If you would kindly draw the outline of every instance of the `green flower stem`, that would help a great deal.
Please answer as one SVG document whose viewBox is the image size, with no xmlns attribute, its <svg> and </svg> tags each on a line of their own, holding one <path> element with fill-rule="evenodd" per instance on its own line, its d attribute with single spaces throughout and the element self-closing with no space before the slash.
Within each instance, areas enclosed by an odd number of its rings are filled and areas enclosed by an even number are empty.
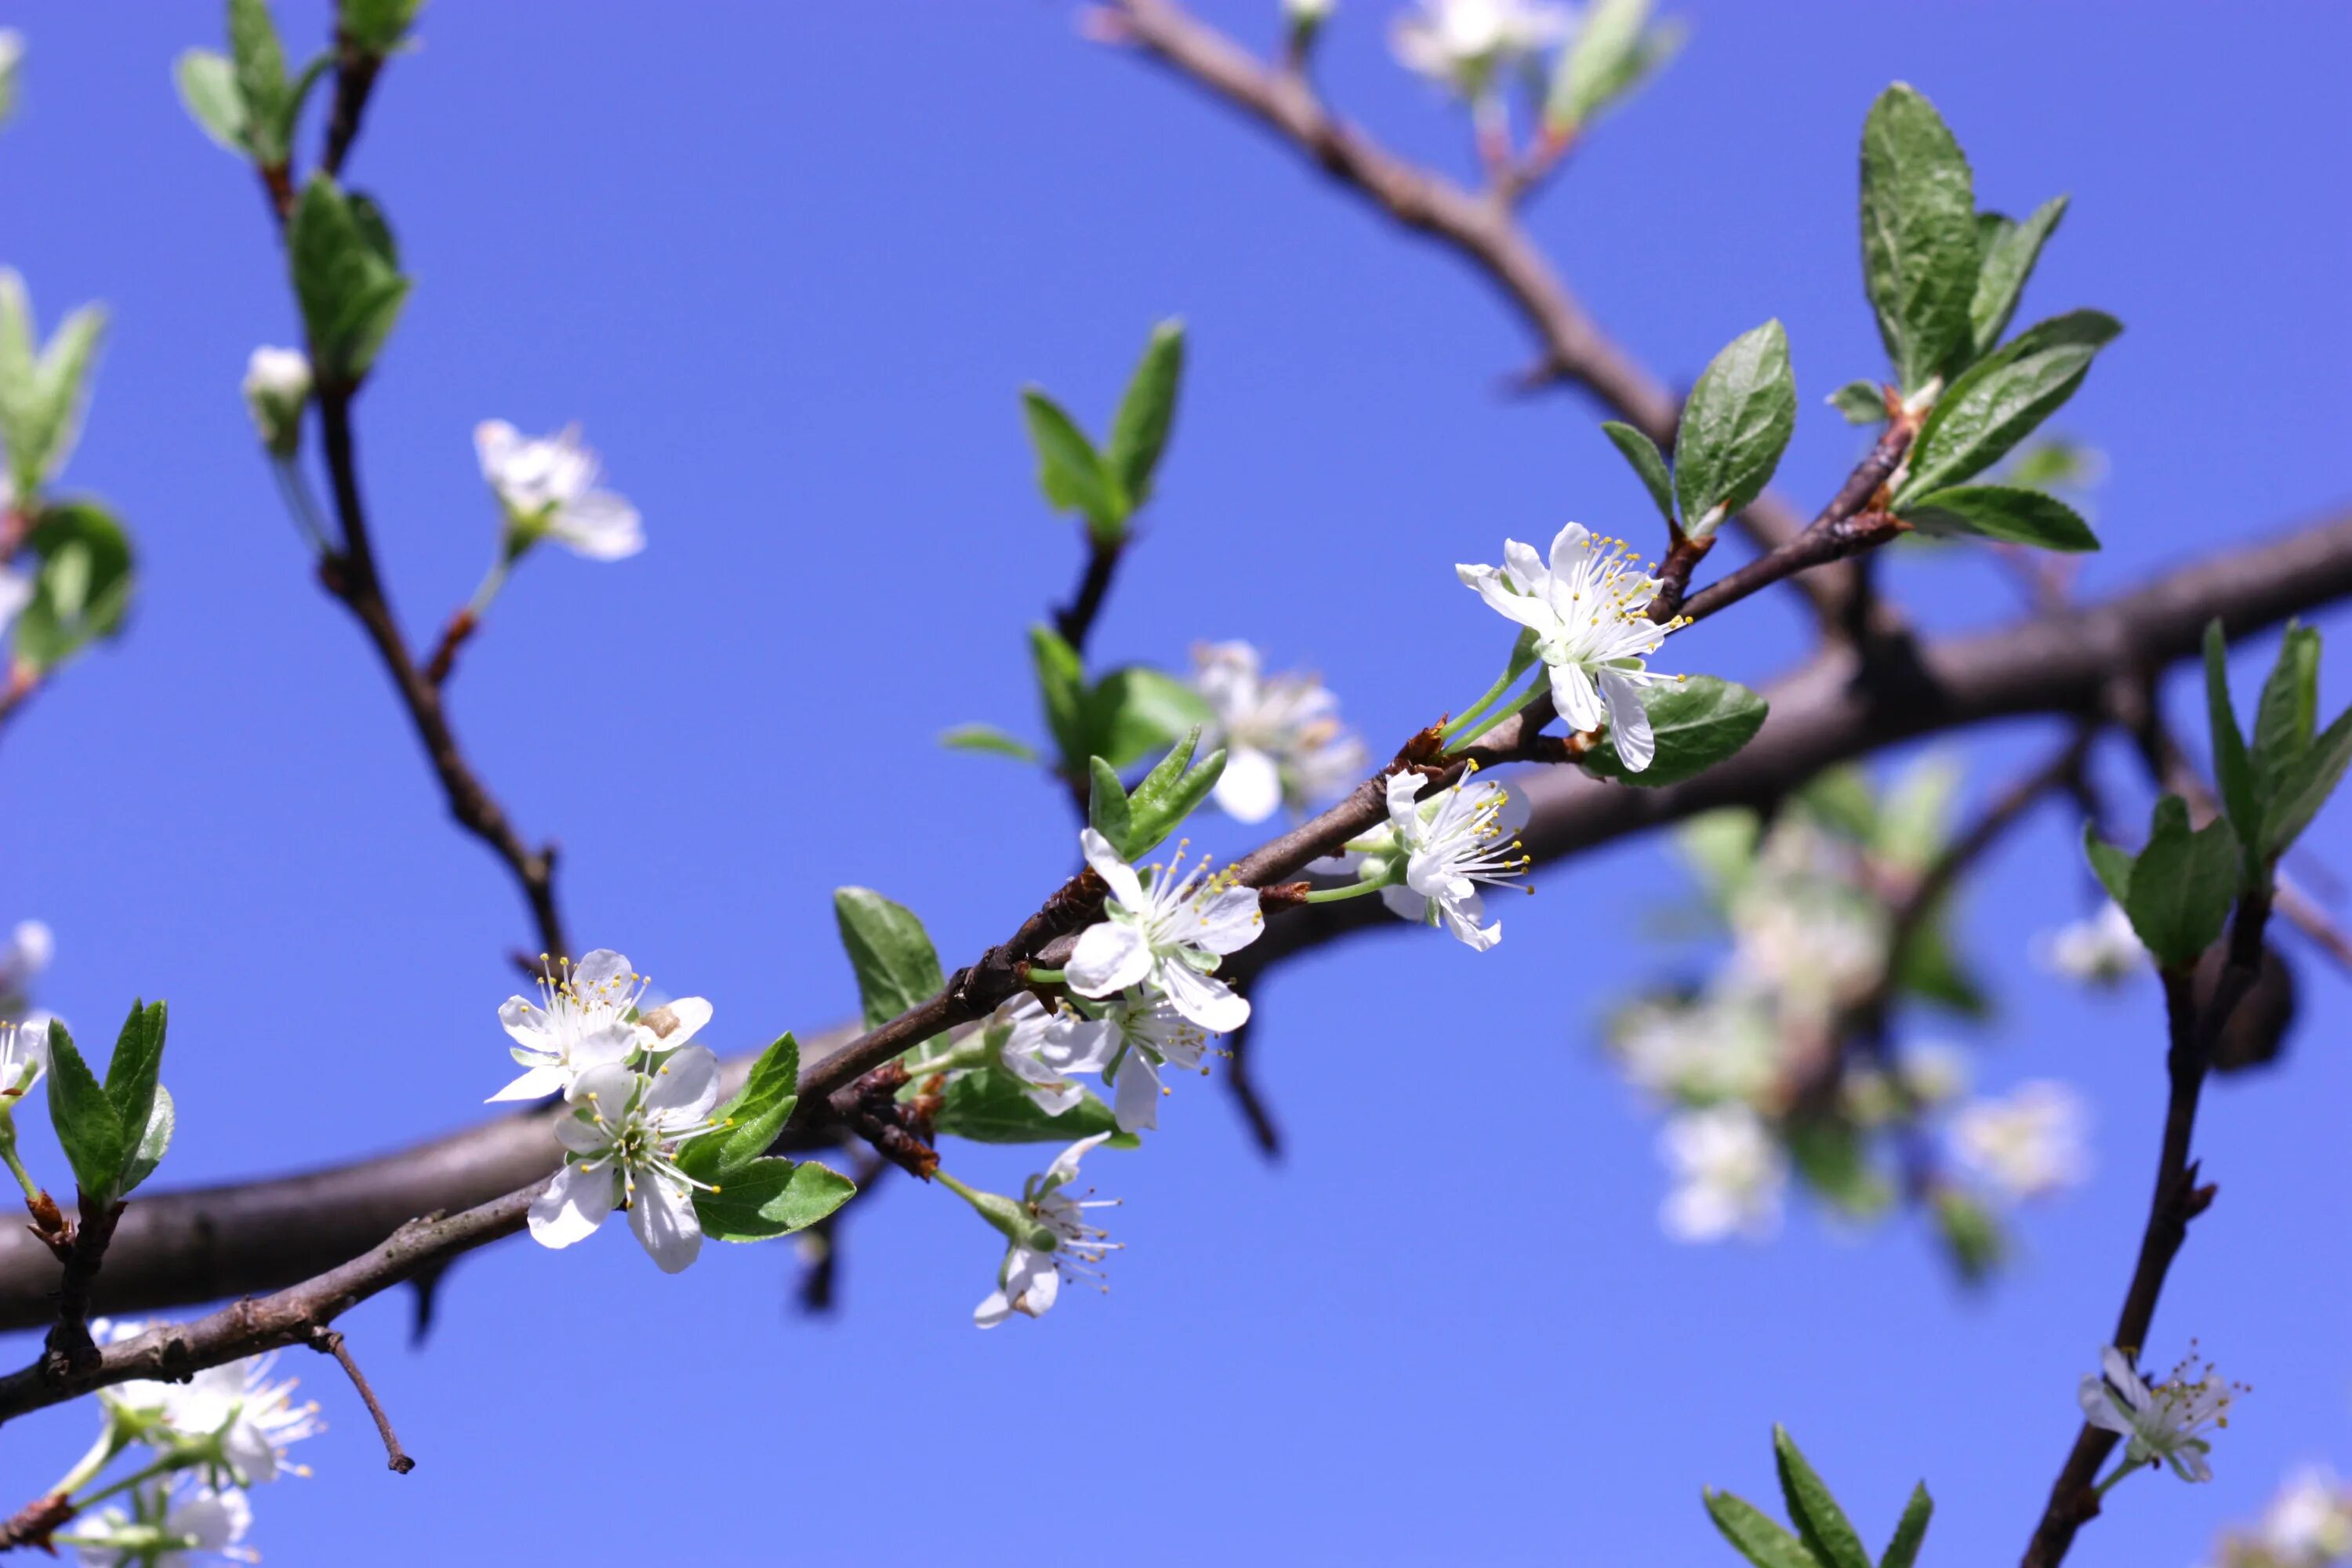
<svg viewBox="0 0 2352 1568">
<path fill-rule="evenodd" d="M 467 612 L 477 622 L 483 617 L 508 578 L 512 563 L 518 554 L 503 552 L 488 571 L 468 604 Z"/>
<path fill-rule="evenodd" d="M 1032 967 L 1026 973 L 1026 978 L 1030 983 L 1057 984 L 1066 984 L 1066 973 L 1064 970 Z"/>
<path fill-rule="evenodd" d="M 1524 632 L 1514 647 L 1511 658 L 1504 671 L 1476 702 L 1441 729 L 1441 739 L 1449 740 L 1504 696 L 1513 683 L 1533 660 L 1532 636 Z"/>
<path fill-rule="evenodd" d="M 116 1420 L 109 1419 L 105 1429 L 85 1456 L 50 1489 L 51 1495 L 68 1495 L 91 1482 L 130 1441 Z"/>
<path fill-rule="evenodd" d="M 1458 755 L 1486 732 L 1524 710 L 1549 689 L 1548 671 L 1539 671 L 1522 690 L 1507 704 L 1488 715 L 1475 727 L 1452 739 L 1446 748 L 1446 755 Z"/>
<path fill-rule="evenodd" d="M 2098 1483 L 2095 1489 L 2095 1496 L 2103 1500 L 2108 1492 L 2124 1479 L 2145 1467 L 2145 1461 L 2136 1461 L 2129 1458 L 2129 1451 L 2127 1447 L 2126 1456 L 2105 1479 Z"/>
<path fill-rule="evenodd" d="M 174 1448 L 147 1466 L 104 1488 L 72 1500 L 77 1510 L 84 1510 L 103 1500 L 131 1489 L 148 1480 L 173 1473 L 189 1466 L 199 1457 L 184 1449 Z"/>
<path fill-rule="evenodd" d="M 929 1060 L 905 1063 L 910 1079 L 920 1079 L 935 1073 L 986 1065 L 992 1060 L 992 1054 L 984 1043 L 974 1042 L 962 1045 Z"/>
<path fill-rule="evenodd" d="M 1357 898 L 1379 891 L 1392 883 L 1385 880 L 1362 881 L 1341 887 L 1312 889 L 1305 895 L 1305 901 L 1311 903 L 1328 903 Z"/>
<path fill-rule="evenodd" d="M 17 1153 L 13 1119 L 0 1122 L 0 1157 L 18 1182 L 28 1202 L 37 1203 L 42 1195 L 42 1190 L 30 1175 Z"/>
<path fill-rule="evenodd" d="M 982 1201 L 982 1196 L 942 1169 L 934 1171 L 933 1177 L 938 1183 L 962 1198 L 978 1211 L 985 1215 L 987 1211 Z"/>
<path fill-rule="evenodd" d="M 269 463 L 288 511 L 308 544 L 322 558 L 334 553 L 319 505 L 295 459 L 272 456 Z"/>
</svg>

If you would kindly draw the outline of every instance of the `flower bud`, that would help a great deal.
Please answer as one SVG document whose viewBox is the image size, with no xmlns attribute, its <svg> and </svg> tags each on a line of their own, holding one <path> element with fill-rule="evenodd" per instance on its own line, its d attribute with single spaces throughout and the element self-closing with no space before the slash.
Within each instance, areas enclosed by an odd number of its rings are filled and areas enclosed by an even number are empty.
<svg viewBox="0 0 2352 1568">
<path fill-rule="evenodd" d="M 299 351 L 264 346 L 253 351 L 242 388 L 250 416 L 266 447 L 278 458 L 290 458 L 300 446 L 301 419 L 312 389 L 311 369 L 306 357 Z"/>
</svg>

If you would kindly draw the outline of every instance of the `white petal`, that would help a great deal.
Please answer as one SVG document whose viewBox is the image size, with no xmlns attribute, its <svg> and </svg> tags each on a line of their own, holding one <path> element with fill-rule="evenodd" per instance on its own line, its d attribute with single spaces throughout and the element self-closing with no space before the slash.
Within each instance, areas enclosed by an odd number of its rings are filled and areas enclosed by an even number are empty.
<svg viewBox="0 0 2352 1568">
<path fill-rule="evenodd" d="M 1619 670 L 1605 668 L 1599 673 L 1599 686 L 1609 712 L 1612 738 L 1621 762 L 1630 773 L 1644 771 L 1654 759 L 1655 747 L 1652 725 L 1643 702 L 1639 685 Z"/>
<path fill-rule="evenodd" d="M 523 439 L 515 426 L 504 420 L 488 420 L 478 425 L 473 435 L 483 478 L 495 488 L 500 484 L 506 468 Z"/>
<path fill-rule="evenodd" d="M 593 1233 L 618 1200 L 619 1174 L 607 1165 L 591 1170 L 580 1166 L 568 1166 L 555 1175 L 530 1209 L 529 1226 L 532 1237 L 551 1249 L 569 1247 Z"/>
<path fill-rule="evenodd" d="M 571 1073 L 562 1066 L 550 1066 L 531 1068 L 487 1100 L 486 1103 L 536 1100 L 562 1091 L 571 1080 Z"/>
<path fill-rule="evenodd" d="M 499 1016 L 502 1026 L 519 1045 L 535 1053 L 552 1058 L 561 1057 L 561 1046 L 554 1035 L 550 1016 L 526 998 L 516 994 L 500 1005 Z"/>
<path fill-rule="evenodd" d="M 2096 1374 L 2084 1374 L 2078 1388 L 2078 1401 L 2086 1420 L 2093 1426 L 2127 1436 L 2132 1436 L 2135 1429 L 2127 1415 L 2118 1407 L 2111 1391 L 2103 1378 Z"/>
<path fill-rule="evenodd" d="M 1559 664 L 1549 666 L 1549 683 L 1555 708 L 1571 731 L 1585 731 L 1598 728 L 1605 717 L 1603 707 L 1590 678 L 1581 667 L 1572 664 Z"/>
<path fill-rule="evenodd" d="M 678 999 L 667 1004 L 667 1009 L 677 1021 L 667 1033 L 660 1037 L 662 1047 L 669 1048 L 686 1045 L 702 1028 L 708 1026 L 715 1011 L 711 1003 L 704 998 L 697 996 Z"/>
<path fill-rule="evenodd" d="M 982 1329 L 990 1329 L 1000 1325 L 1009 1318 L 1012 1309 L 1005 1293 L 1001 1289 L 991 1292 L 976 1308 L 973 1314 L 975 1325 Z"/>
<path fill-rule="evenodd" d="M 1152 971 L 1152 953 L 1148 941 L 1138 928 L 1123 922 L 1106 921 L 1090 927 L 1079 937 L 1066 972 L 1072 991 L 1090 998 L 1104 997 L 1141 981 Z"/>
<path fill-rule="evenodd" d="M 698 1258 L 704 1237 L 688 1188 L 656 1173 L 640 1178 L 629 1214 L 630 1227 L 652 1259 L 665 1273 L 677 1274 L 688 1267 Z"/>
<path fill-rule="evenodd" d="M 1489 606 L 1510 620 L 1533 629 L 1541 637 L 1557 633 L 1560 627 L 1560 619 L 1549 604 L 1541 598 L 1514 592 L 1498 578 L 1481 578 L 1474 585 L 1481 597 Z"/>
<path fill-rule="evenodd" d="M 1107 884 L 1114 900 L 1129 910 L 1140 910 L 1148 902 L 1139 879 L 1131 866 L 1121 858 L 1100 833 L 1090 826 L 1081 830 L 1082 852 L 1089 866 Z"/>
<path fill-rule="evenodd" d="M 1419 923 L 1425 921 L 1429 902 L 1425 896 L 1402 884 L 1392 884 L 1381 889 L 1380 895 L 1381 900 L 1392 912 L 1408 921 Z"/>
<path fill-rule="evenodd" d="M 1591 537 L 1589 531 L 1580 524 L 1571 521 L 1563 527 L 1552 542 L 1549 553 L 1549 569 L 1557 577 L 1571 574 L 1589 554 Z"/>
<path fill-rule="evenodd" d="M 582 496 L 559 510 L 551 519 L 549 531 L 553 537 L 584 558 L 601 561 L 621 560 L 643 550 L 646 542 L 638 512 L 625 499 L 610 491 L 595 490 Z"/>
<path fill-rule="evenodd" d="M 1254 825 L 1266 820 L 1281 806 L 1283 792 L 1278 765 L 1271 755 L 1254 747 L 1237 746 L 1231 748 L 1213 794 L 1218 807 L 1240 823 Z"/>
<path fill-rule="evenodd" d="M 637 1026 L 616 1019 L 607 1025 L 583 1032 L 572 1042 L 568 1065 L 572 1073 L 584 1072 L 590 1068 L 625 1063 L 635 1054 L 640 1044 L 640 1031 Z"/>
<path fill-rule="evenodd" d="M 719 1068 L 716 1055 L 704 1046 L 689 1045 L 671 1055 L 653 1075 L 653 1083 L 646 1098 L 646 1106 L 667 1127 L 684 1126 L 705 1119 L 716 1104 L 720 1091 Z"/>
<path fill-rule="evenodd" d="M 1417 798 L 1426 781 L 1412 771 L 1406 769 L 1390 776 L 1385 785 L 1386 800 L 1391 826 L 1409 841 L 1420 835 L 1422 826 Z"/>
<path fill-rule="evenodd" d="M 1117 1044 L 1116 1032 L 1108 1021 L 1081 1019 L 1066 1014 L 1048 1026 L 1047 1038 L 1040 1052 L 1046 1064 L 1061 1074 L 1100 1072 L 1106 1067 Z"/>
<path fill-rule="evenodd" d="M 1114 1081 L 1115 1093 L 1114 1114 L 1119 1131 L 1129 1132 L 1157 1128 L 1157 1107 L 1162 1093 L 1156 1066 L 1139 1049 L 1129 1048 L 1118 1066 Z"/>
<path fill-rule="evenodd" d="M 591 1000 L 595 993 L 604 993 L 616 997 L 627 994 L 635 978 L 627 959 L 614 950 L 599 949 L 587 953 L 570 973 L 572 990 L 584 1001 Z"/>
<path fill-rule="evenodd" d="M 1257 889 L 1232 886 L 1201 900 L 1195 907 L 1197 919 L 1184 922 L 1178 930 L 1183 943 L 1219 955 L 1234 952 L 1255 941 L 1264 930 Z"/>
<path fill-rule="evenodd" d="M 579 1074 L 573 1079 L 566 1094 L 567 1101 L 576 1105 L 595 1104 L 606 1117 L 617 1117 L 623 1114 L 637 1087 L 637 1074 L 624 1066 L 607 1063 L 599 1065 Z"/>
<path fill-rule="evenodd" d="M 1077 1140 L 1058 1153 L 1044 1175 L 1047 1190 L 1066 1184 L 1076 1178 L 1082 1158 L 1113 1135 L 1108 1132 L 1101 1132 Z"/>
<path fill-rule="evenodd" d="M 1162 966 L 1159 977 L 1173 1007 L 1185 1017 L 1209 1033 L 1228 1034 L 1244 1026 L 1250 1015 L 1250 1004 L 1223 983 L 1181 964 L 1172 963 Z"/>
</svg>

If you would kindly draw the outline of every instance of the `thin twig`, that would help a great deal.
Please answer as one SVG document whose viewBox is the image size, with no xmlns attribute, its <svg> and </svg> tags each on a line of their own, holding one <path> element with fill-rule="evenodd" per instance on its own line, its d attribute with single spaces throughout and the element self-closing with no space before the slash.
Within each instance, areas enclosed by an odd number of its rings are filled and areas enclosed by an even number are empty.
<svg viewBox="0 0 2352 1568">
<path fill-rule="evenodd" d="M 62 1265 L 57 1319 L 45 1342 L 44 1366 L 53 1378 L 63 1379 L 89 1373 L 98 1363 L 98 1352 L 88 1327 L 91 1310 L 91 1289 L 125 1206 L 120 1203 L 93 1203 L 87 1194 L 77 1191 L 78 1215 L 68 1238 L 49 1243 Z"/>
<path fill-rule="evenodd" d="M 309 1341 L 311 1349 L 332 1356 L 337 1361 L 362 1398 L 377 1428 L 387 1455 L 388 1468 L 396 1474 L 409 1474 L 415 1467 L 415 1460 L 403 1449 L 389 1418 L 363 1373 L 348 1348 L 344 1335 L 341 1331 L 322 1327 L 313 1331 Z"/>
<path fill-rule="evenodd" d="M 1101 609 L 1123 552 L 1125 540 L 1102 540 L 1088 531 L 1088 555 L 1071 604 L 1055 610 L 1056 631 L 1074 651 L 1083 655 L 1087 638 Z"/>
</svg>

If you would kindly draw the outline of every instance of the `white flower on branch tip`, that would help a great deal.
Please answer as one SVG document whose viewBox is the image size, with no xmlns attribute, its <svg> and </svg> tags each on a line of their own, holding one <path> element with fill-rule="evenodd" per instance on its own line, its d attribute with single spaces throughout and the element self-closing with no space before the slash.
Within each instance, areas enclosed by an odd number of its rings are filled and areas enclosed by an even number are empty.
<svg viewBox="0 0 2352 1568">
<path fill-rule="evenodd" d="M 602 948 L 586 954 L 576 966 L 565 962 L 550 968 L 543 957 L 539 1003 L 512 995 L 499 1008 L 499 1021 L 514 1042 L 509 1053 L 525 1072 L 488 1099 L 492 1102 L 539 1099 L 566 1089 L 579 1075 L 591 1068 L 632 1060 L 642 1048 L 683 1047 L 712 1017 L 712 1005 L 703 998 L 688 996 L 667 1005 L 676 1023 L 665 1037 L 629 1016 L 643 999 L 647 982 L 621 953 Z"/>
<path fill-rule="evenodd" d="M 719 1071 L 716 1055 L 702 1046 L 685 1046 L 647 1074 L 611 1062 L 583 1072 L 566 1093 L 573 1113 L 557 1121 L 556 1133 L 567 1151 L 566 1163 L 530 1206 L 528 1224 L 533 1237 L 551 1248 L 566 1247 L 593 1233 L 615 1206 L 628 1208 L 632 1232 L 664 1272 L 681 1272 L 698 1258 L 703 1237 L 691 1192 L 713 1189 L 686 1175 L 676 1161 L 681 1143 L 722 1126 L 709 1118 L 719 1094 Z"/>
<path fill-rule="evenodd" d="M 1504 566 L 1458 564 L 1457 576 L 1498 613 L 1536 633 L 1536 652 L 1547 667 L 1554 706 L 1570 730 L 1592 731 L 1607 721 L 1620 761 L 1629 772 L 1645 771 L 1654 755 L 1654 736 L 1641 696 L 1644 686 L 1681 679 L 1647 670 L 1645 661 L 1681 622 L 1653 623 L 1644 612 L 1661 585 L 1620 541 L 1600 536 L 1571 521 L 1554 538 L 1548 563 L 1524 542 L 1506 540 Z"/>
<path fill-rule="evenodd" d="M 2123 909 L 2110 900 L 2095 914 L 2040 936 L 2034 945 L 2034 955 L 2042 966 L 2052 973 L 2092 985 L 2113 987 L 2148 963 L 2147 955 Z"/>
<path fill-rule="evenodd" d="M 2127 1438 L 2126 1464 L 2164 1460 L 2184 1481 L 2205 1482 L 2212 1478 L 2206 1456 L 2211 1446 L 2200 1434 L 2210 1427 L 2226 1427 L 2229 1409 L 2244 1386 L 2222 1383 L 2213 1375 L 2211 1364 L 2185 1359 L 2167 1380 L 2151 1387 L 2134 1371 L 2129 1358 L 2113 1346 L 2102 1351 L 2103 1373 L 2084 1374 L 2077 1392 L 2082 1410 L 2089 1424 Z"/>
<path fill-rule="evenodd" d="M 79 1521 L 75 1534 L 55 1537 L 58 1542 L 74 1544 L 83 1568 L 191 1568 L 201 1559 L 195 1554 L 235 1562 L 257 1562 L 258 1556 L 236 1546 L 251 1527 L 251 1504 L 243 1490 L 194 1487 L 173 1493 L 161 1479 L 132 1489 L 130 1511 L 113 1506 Z"/>
<path fill-rule="evenodd" d="M 1350 847 L 1365 864 L 1386 857 L 1391 882 L 1380 890 L 1383 904 L 1402 919 L 1444 929 L 1477 952 L 1491 950 L 1501 939 L 1501 921 L 1485 925 L 1482 886 L 1513 886 L 1531 863 L 1516 836 L 1528 819 L 1529 806 L 1524 794 L 1506 784 L 1467 778 L 1426 798 L 1417 798 L 1426 781 L 1414 773 L 1391 774 L 1386 786 L 1390 822 Z"/>
<path fill-rule="evenodd" d="M 1225 872 L 1211 877 L 1205 859 L 1188 873 L 1182 870 L 1183 845 L 1165 868 L 1154 866 L 1148 885 L 1098 832 L 1088 826 L 1080 833 L 1084 858 L 1109 889 L 1104 920 L 1081 932 L 1066 970 L 1070 989 L 1083 996 L 1100 999 L 1135 985 L 1146 985 L 1166 995 L 1178 1013 L 1210 1033 L 1228 1033 L 1247 1022 L 1250 1004 L 1212 975 L 1222 957 L 1254 942 L 1263 928 L 1257 890 L 1235 885 Z"/>
<path fill-rule="evenodd" d="M 267 449 L 282 458 L 292 456 L 299 442 L 302 416 L 313 387 L 312 370 L 305 354 L 298 350 L 264 346 L 253 350 L 241 389 L 249 415 Z"/>
<path fill-rule="evenodd" d="M 1157 1105 L 1164 1092 L 1160 1068 L 1171 1064 L 1183 1070 L 1197 1070 L 1207 1048 L 1207 1036 L 1164 996 L 1138 987 L 1112 1002 L 1096 1026 L 1101 1033 L 1101 1047 L 1106 1057 L 1105 1079 L 1114 1089 L 1113 1113 L 1119 1131 L 1129 1132 L 1157 1129 Z"/>
<path fill-rule="evenodd" d="M 1117 1200 L 1073 1199 L 1062 1191 L 1076 1178 L 1080 1158 L 1112 1135 L 1106 1132 L 1076 1141 L 1057 1155 L 1045 1173 L 1027 1177 L 1020 1206 L 1033 1228 L 1029 1237 L 1013 1238 L 1000 1268 L 998 1287 L 974 1310 L 975 1325 L 983 1329 L 997 1327 L 1015 1312 L 1039 1319 L 1055 1304 L 1064 1275 L 1100 1279 L 1099 1266 L 1108 1251 L 1119 1249 L 1105 1231 L 1086 1222 L 1088 1210 L 1116 1205 Z M 1048 1241 L 1054 1244 L 1050 1248 L 1031 1244 Z"/>
<path fill-rule="evenodd" d="M 2080 1183 L 2087 1173 L 2088 1159 L 2085 1145 L 2086 1107 L 2079 1095 L 2064 1083 L 2036 1079 L 2021 1085 L 2004 1098 L 1977 1100 L 1958 1110 L 1951 1126 L 1951 1142 L 1961 1162 L 2015 1200 L 2044 1198 Z"/>
<path fill-rule="evenodd" d="M 1060 1115 L 1078 1104 L 1086 1091 L 1067 1075 L 1100 1072 L 1109 1058 L 1110 1033 L 1097 1022 L 1048 1010 L 1033 995 L 1024 992 L 999 1005 L 984 1026 L 983 1038 L 990 1042 L 1004 1069 L 1019 1079 L 1027 1097 L 1048 1115 Z"/>
<path fill-rule="evenodd" d="M 1485 96 L 1500 69 L 1565 40 L 1572 29 L 1573 15 L 1564 7 L 1534 0 L 1422 0 L 1418 11 L 1399 16 L 1392 26 L 1391 43 L 1398 58 L 1410 68 L 1473 100 Z"/>
<path fill-rule="evenodd" d="M 476 426 L 475 440 L 484 478 L 499 499 L 507 515 L 509 554 L 519 554 L 545 533 L 583 557 L 605 562 L 636 554 L 646 544 L 639 514 L 621 495 L 594 487 L 601 469 L 596 456 L 582 443 L 576 425 L 548 437 L 527 438 L 505 420 L 489 420 Z"/>
<path fill-rule="evenodd" d="M 1676 1114 L 1662 1131 L 1659 1149 L 1678 1180 L 1661 1208 L 1662 1226 L 1674 1239 L 1688 1242 L 1715 1241 L 1737 1233 L 1752 1239 L 1767 1239 L 1778 1227 L 1787 1174 L 1785 1159 L 1774 1136 L 1754 1111 L 1742 1104 L 1727 1103 Z"/>
<path fill-rule="evenodd" d="M 299 1379 L 267 1380 L 276 1358 L 272 1352 L 199 1371 L 186 1384 L 162 1384 L 163 1432 L 150 1432 L 151 1439 L 174 1434 L 182 1441 L 208 1438 L 215 1445 L 206 1466 L 215 1482 L 227 1479 L 241 1487 L 267 1483 L 286 1473 L 308 1475 L 308 1468 L 287 1462 L 289 1447 L 322 1430 L 315 1404 L 293 1405 L 290 1399 Z"/>
<path fill-rule="evenodd" d="M 1352 784 L 1365 764 L 1365 751 L 1360 740 L 1340 725 L 1336 697 L 1314 675 L 1294 671 L 1262 677 L 1258 651 L 1244 641 L 1195 645 L 1193 684 L 1215 715 L 1213 732 L 1202 739 L 1203 749 L 1223 745 L 1228 757 L 1213 792 L 1218 807 L 1243 824 L 1261 823 L 1285 805 L 1298 811 Z"/>
</svg>

